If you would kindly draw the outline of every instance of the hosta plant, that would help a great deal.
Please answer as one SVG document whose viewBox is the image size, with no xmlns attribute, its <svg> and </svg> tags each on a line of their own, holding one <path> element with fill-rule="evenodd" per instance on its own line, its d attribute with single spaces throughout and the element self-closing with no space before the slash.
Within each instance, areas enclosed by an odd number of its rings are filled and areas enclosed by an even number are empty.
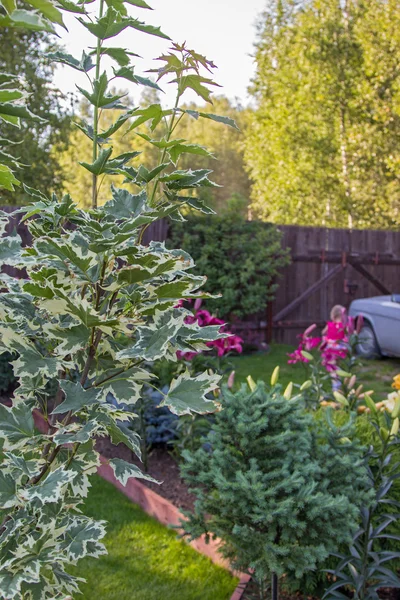
<svg viewBox="0 0 400 600">
<path fill-rule="evenodd" d="M 173 108 L 165 109 L 157 104 L 141 109 L 125 106 L 123 95 L 109 91 L 109 77 L 100 65 L 105 55 L 116 61 L 113 78 L 123 78 L 144 86 L 159 87 L 152 80 L 136 75 L 130 61 L 132 53 L 122 48 L 108 47 L 106 41 L 127 28 L 166 38 L 161 31 L 130 16 L 123 1 L 99 2 L 97 16 L 86 12 L 93 4 L 64 0 L 56 6 L 46 1 L 46 15 L 56 19 L 60 6 L 79 15 L 79 20 L 95 37 L 95 50 L 76 57 L 59 53 L 51 57 L 87 74 L 90 88 L 80 90 L 92 106 L 92 122 L 78 125 L 93 143 L 93 162 L 81 164 L 93 174 L 90 211 L 80 210 L 69 196 L 48 198 L 36 189 L 25 188 L 32 202 L 20 211 L 31 235 L 31 242 L 23 248 L 18 234 L 6 235 L 8 215 L 1 213 L 0 264 L 21 269 L 20 279 L 0 274 L 2 293 L 0 297 L 0 350 L 17 354 L 12 364 L 19 383 L 10 408 L 0 404 L 0 432 L 4 455 L 0 468 L 0 507 L 4 514 L 0 529 L 0 596 L 6 600 L 67 599 L 78 593 L 78 581 L 67 568 L 85 556 L 99 557 L 104 551 L 105 524 L 84 516 L 81 505 L 90 485 L 89 476 L 96 471 L 100 460 L 93 443 L 96 437 L 109 436 L 114 444 L 123 443 L 140 456 L 140 440 L 133 428 L 126 427 L 129 415 L 108 401 L 110 397 L 135 409 L 144 384 L 152 386 L 151 362 L 164 358 L 175 362 L 177 352 L 197 351 L 221 335 L 218 326 L 199 327 L 198 323 L 186 323 L 187 312 L 178 301 L 205 296 L 199 290 L 205 279 L 190 273 L 194 261 L 183 250 L 169 250 L 159 241 L 142 246 L 143 233 L 149 224 L 168 215 L 181 219 L 180 209 L 187 205 L 207 211 L 194 195 L 196 188 L 213 185 L 206 170 L 179 170 L 178 163 L 181 153 L 208 154 L 207 149 L 173 136 L 174 128 L 181 118 L 207 118 L 234 125 L 232 121 L 216 115 L 181 109 L 178 102 L 189 87 L 209 102 L 211 79 L 200 70 L 212 71 L 213 64 L 187 47 L 174 44 L 171 51 L 159 58 L 162 65 L 156 72 L 159 80 L 167 76 L 177 84 L 177 99 Z M 215 406 L 208 394 L 218 386 L 219 376 L 208 372 L 191 377 L 187 370 L 173 380 L 161 403 L 177 414 L 214 411 Z M 160 162 L 151 170 L 129 162 L 139 154 L 134 151 L 114 157 L 110 137 L 128 121 L 130 131 L 149 121 L 149 135 L 141 133 L 149 143 L 160 149 Z M 112 187 L 107 203 L 97 207 L 98 190 L 106 174 L 122 175 L 131 188 Z M 124 485 L 130 477 L 143 477 L 138 467 L 117 458 L 109 461 L 117 479 Z M 101 129 L 101 112 L 112 108 L 122 111 L 114 125 Z M 33 412 L 40 411 L 48 423 L 47 434 L 35 430 Z M 127 5 L 149 8 L 143 0 L 128 0 Z M 162 137 L 157 137 L 156 128 L 161 119 L 165 124 Z M 49 401 L 50 389 L 56 392 Z"/>
</svg>

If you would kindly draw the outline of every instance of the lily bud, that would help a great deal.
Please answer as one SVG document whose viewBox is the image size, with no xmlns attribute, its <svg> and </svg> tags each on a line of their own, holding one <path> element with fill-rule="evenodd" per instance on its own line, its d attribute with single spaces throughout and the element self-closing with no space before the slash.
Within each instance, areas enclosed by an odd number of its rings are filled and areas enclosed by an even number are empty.
<svg viewBox="0 0 400 600">
<path fill-rule="evenodd" d="M 341 369 L 338 369 L 336 372 L 339 376 L 345 378 L 349 378 L 351 377 L 351 373 L 348 373 L 348 372 Z"/>
<path fill-rule="evenodd" d="M 195 312 L 197 312 L 200 308 L 202 303 L 202 299 L 200 298 L 198 298 L 195 300 L 194 307 Z"/>
<path fill-rule="evenodd" d="M 311 380 L 307 380 L 301 385 L 300 390 L 301 392 L 304 391 L 312 386 L 312 384 Z"/>
<path fill-rule="evenodd" d="M 229 376 L 227 382 L 227 387 L 230 389 L 232 389 L 234 384 L 235 376 L 235 371 L 232 371 Z"/>
<path fill-rule="evenodd" d="M 390 435 L 388 430 L 383 427 L 380 427 L 380 433 L 383 440 L 386 441 L 388 440 L 389 436 Z"/>
<path fill-rule="evenodd" d="M 305 330 L 303 335 L 306 337 L 310 335 L 310 333 L 316 329 L 317 325 L 314 323 Z"/>
<path fill-rule="evenodd" d="M 293 388 L 293 384 L 291 381 L 286 388 L 283 394 L 283 395 L 285 399 L 290 400 L 292 394 Z"/>
<path fill-rule="evenodd" d="M 392 418 L 395 418 L 399 417 L 400 413 L 400 397 L 396 398 L 396 399 L 394 408 L 391 414 Z"/>
<path fill-rule="evenodd" d="M 355 330 L 357 335 L 359 335 L 363 326 L 363 324 L 364 320 L 362 315 L 360 315 L 357 319 L 356 329 Z"/>
<path fill-rule="evenodd" d="M 358 397 L 359 397 L 362 391 L 363 387 L 363 386 L 361 383 L 357 388 L 355 392 L 355 396 Z"/>
<path fill-rule="evenodd" d="M 393 422 L 392 427 L 390 433 L 391 436 L 396 436 L 399 430 L 399 426 L 400 424 L 399 419 L 400 418 L 396 417 Z"/>
<path fill-rule="evenodd" d="M 376 414 L 378 409 L 378 408 L 374 401 L 367 395 L 364 398 L 365 403 L 367 407 L 371 410 L 371 412 Z"/>
<path fill-rule="evenodd" d="M 254 392 L 256 390 L 257 386 L 256 384 L 250 375 L 246 378 L 246 379 L 251 391 Z"/>
<path fill-rule="evenodd" d="M 333 394 L 337 402 L 344 406 L 348 406 L 349 404 L 347 399 L 344 395 L 337 391 L 336 390 Z"/>
<path fill-rule="evenodd" d="M 302 350 L 301 353 L 303 357 L 310 361 L 314 360 L 314 357 L 309 352 Z"/>
<path fill-rule="evenodd" d="M 351 389 L 353 388 L 356 382 L 356 375 L 352 375 L 352 376 L 349 381 L 348 388 Z"/>
<path fill-rule="evenodd" d="M 273 386 L 277 384 L 279 377 L 280 368 L 278 365 L 274 370 L 272 374 L 270 382 L 271 382 L 271 386 Z"/>
</svg>

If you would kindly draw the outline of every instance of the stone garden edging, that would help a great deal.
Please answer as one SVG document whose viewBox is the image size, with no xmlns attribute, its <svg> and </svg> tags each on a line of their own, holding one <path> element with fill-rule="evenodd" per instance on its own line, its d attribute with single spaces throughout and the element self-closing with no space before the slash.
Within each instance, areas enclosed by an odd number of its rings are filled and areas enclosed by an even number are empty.
<svg viewBox="0 0 400 600">
<path fill-rule="evenodd" d="M 148 515 L 153 517 L 162 524 L 168 526 L 179 526 L 181 520 L 186 519 L 178 508 L 169 501 L 148 488 L 135 478 L 130 478 L 125 487 L 115 478 L 114 473 L 108 462 L 104 457 L 100 456 L 101 464 L 98 470 L 98 474 L 113 485 L 133 502 L 141 507 Z M 189 543 L 195 550 L 211 559 L 211 561 L 223 567 L 228 570 L 231 570 L 228 562 L 222 558 L 218 551 L 220 540 L 210 540 L 207 545 L 203 535 L 202 537 Z M 250 579 L 250 575 L 242 573 L 234 573 L 240 580 L 230 599 L 231 600 L 241 600 L 247 584 Z M 36 409 L 33 414 L 35 425 L 40 432 L 47 432 L 48 425 L 43 416 Z"/>
</svg>

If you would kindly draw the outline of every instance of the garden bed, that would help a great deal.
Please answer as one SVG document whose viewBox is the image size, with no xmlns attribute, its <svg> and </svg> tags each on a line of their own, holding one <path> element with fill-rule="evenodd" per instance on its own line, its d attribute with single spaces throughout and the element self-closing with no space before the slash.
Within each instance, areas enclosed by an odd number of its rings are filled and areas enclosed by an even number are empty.
<svg viewBox="0 0 400 600">
<path fill-rule="evenodd" d="M 194 507 L 195 496 L 189 492 L 188 487 L 182 479 L 181 480 L 179 465 L 166 448 L 155 448 L 150 452 L 147 473 L 163 485 L 140 479 L 141 483 L 172 503 L 181 510 L 192 510 Z M 143 471 L 143 465 L 139 459 L 127 447 L 122 444 L 114 446 L 108 438 L 102 438 L 97 440 L 96 447 L 97 451 L 105 458 L 120 458 L 136 465 Z"/>
</svg>

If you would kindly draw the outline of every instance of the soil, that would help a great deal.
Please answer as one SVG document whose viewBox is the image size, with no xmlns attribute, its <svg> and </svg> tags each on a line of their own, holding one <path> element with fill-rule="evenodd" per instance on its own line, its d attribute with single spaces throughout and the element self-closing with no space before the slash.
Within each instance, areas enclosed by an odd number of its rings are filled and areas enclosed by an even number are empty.
<svg viewBox="0 0 400 600">
<path fill-rule="evenodd" d="M 180 509 L 187 510 L 193 510 L 195 498 L 189 491 L 187 486 L 180 476 L 179 465 L 165 447 L 157 447 L 152 449 L 149 455 L 147 473 L 158 481 L 162 482 L 160 485 L 143 479 L 140 482 L 164 498 L 168 500 Z M 99 438 L 96 443 L 96 449 L 106 458 L 120 458 L 136 465 L 143 471 L 143 465 L 139 459 L 125 445 L 121 444 L 117 446 L 112 445 L 108 438 Z"/>
</svg>

